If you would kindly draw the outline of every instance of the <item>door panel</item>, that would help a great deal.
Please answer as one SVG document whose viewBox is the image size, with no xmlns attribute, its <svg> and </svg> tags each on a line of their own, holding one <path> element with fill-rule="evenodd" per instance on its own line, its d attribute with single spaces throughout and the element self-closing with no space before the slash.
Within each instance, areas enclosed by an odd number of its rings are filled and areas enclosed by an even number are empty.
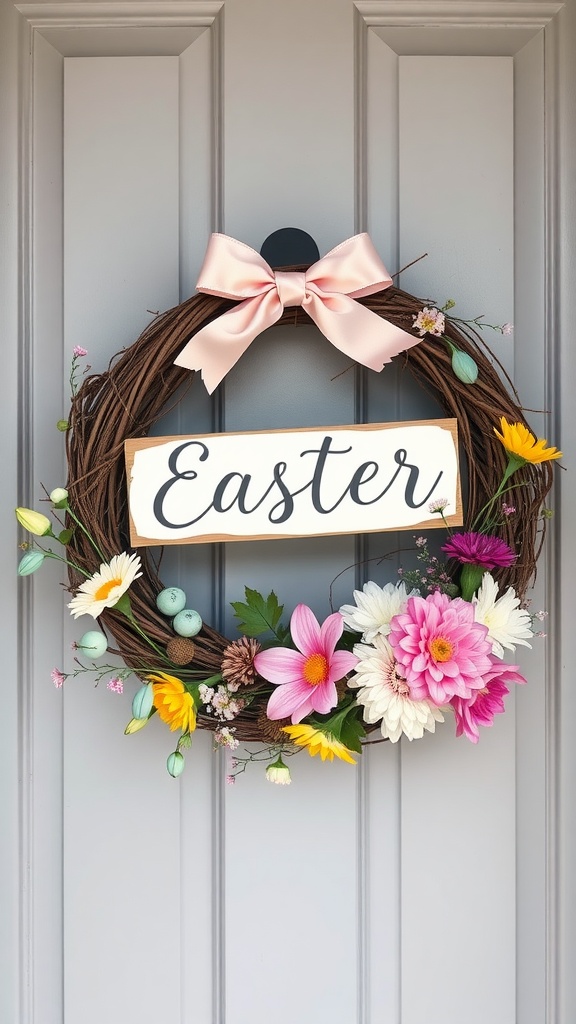
<svg viewBox="0 0 576 1024">
<path fill-rule="evenodd" d="M 10 81 L 20 100 L 21 233 L 20 359 L 13 399 L 20 393 L 21 465 L 16 504 L 38 504 L 40 479 L 50 488 L 64 480 L 62 439 L 53 426 L 66 410 L 70 349 L 84 344 L 94 371 L 103 371 L 113 353 L 132 342 L 153 314 L 191 295 L 210 230 L 223 230 L 256 247 L 277 227 L 294 224 L 311 232 L 323 253 L 355 231 L 368 229 L 390 272 L 428 253 L 400 277 L 403 288 L 440 301 L 456 298 L 458 315 L 516 322 L 515 339 L 487 336 L 529 407 L 543 411 L 553 397 L 557 355 L 550 274 L 554 162 L 549 69 L 559 4 L 507 4 L 503 20 L 493 5 L 357 3 L 346 0 L 235 0 L 148 5 L 34 4 L 15 8 L 3 0 L 2 12 L 20 62 Z M 551 754 L 556 740 L 550 702 L 558 666 L 542 644 L 523 661 L 529 682 L 477 747 L 455 739 L 450 725 L 417 744 L 376 744 L 355 768 L 296 758 L 291 788 L 272 787 L 256 767 L 229 787 L 226 760 L 206 735 L 197 736 L 179 783 L 163 771 L 172 738 L 159 727 L 125 739 L 131 692 L 120 698 L 79 678 L 55 694 L 48 679 L 52 665 L 70 666 L 78 630 L 54 595 L 59 573 L 50 565 L 32 579 L 20 580 L 19 713 L 4 722 L 9 751 L 17 729 L 22 771 L 19 818 L 10 797 L 6 863 L 20 862 L 21 913 L 21 993 L 7 988 L 9 1024 L 102 1024 L 212 1021 L 216 1024 L 286 1024 L 296 1016 L 342 1024 L 569 1024 L 553 1014 L 551 970 L 550 849 Z M 378 375 L 355 370 L 314 328 L 281 327 L 258 338 L 211 401 L 198 381 L 155 432 L 250 429 L 428 417 L 438 408 L 397 363 Z M 302 599 L 324 617 L 334 576 L 336 608 L 365 578 L 394 579 L 403 540 L 386 534 L 357 541 L 347 537 L 170 549 L 162 564 L 163 580 L 185 587 L 202 614 L 234 635 L 229 602 L 242 596 L 243 585 L 275 589 L 288 612 Z M 554 607 L 553 557 L 541 570 L 533 607 Z M 529 413 L 537 429 L 552 431 L 549 417 Z"/>
</svg>

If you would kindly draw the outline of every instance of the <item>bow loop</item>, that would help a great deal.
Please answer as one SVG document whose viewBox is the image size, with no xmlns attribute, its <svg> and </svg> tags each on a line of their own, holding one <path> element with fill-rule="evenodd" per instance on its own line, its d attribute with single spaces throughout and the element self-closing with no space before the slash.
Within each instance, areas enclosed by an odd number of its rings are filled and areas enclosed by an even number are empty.
<svg viewBox="0 0 576 1024">
<path fill-rule="evenodd" d="M 262 257 L 249 246 L 223 234 L 212 234 L 197 285 L 198 292 L 239 300 L 239 304 L 204 327 L 190 339 L 175 361 L 177 365 L 201 371 L 207 390 L 211 393 L 248 347 L 254 338 L 279 320 L 285 307 L 301 305 L 329 341 L 353 359 L 378 371 L 398 353 L 418 343 L 420 338 L 410 334 L 359 304 L 356 299 L 382 290 L 393 284 L 367 233 L 362 233 L 346 240 L 315 263 L 305 272 L 273 271 Z"/>
</svg>

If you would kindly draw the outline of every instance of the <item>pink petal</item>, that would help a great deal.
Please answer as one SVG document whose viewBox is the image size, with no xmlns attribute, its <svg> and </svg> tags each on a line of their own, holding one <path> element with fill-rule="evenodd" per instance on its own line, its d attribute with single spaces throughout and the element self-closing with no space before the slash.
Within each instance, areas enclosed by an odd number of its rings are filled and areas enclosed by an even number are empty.
<svg viewBox="0 0 576 1024">
<path fill-rule="evenodd" d="M 306 657 L 316 653 L 323 653 L 320 631 L 320 624 L 309 607 L 303 604 L 299 604 L 295 608 L 290 621 L 290 630 L 294 643 Z"/>
<path fill-rule="evenodd" d="M 346 651 L 335 651 L 330 660 L 328 682 L 335 682 L 344 677 L 356 667 L 358 663 L 358 658 L 352 652 Z"/>
<path fill-rule="evenodd" d="M 326 618 L 321 627 L 320 634 L 322 644 L 325 657 L 330 661 L 331 657 L 334 652 L 336 645 L 342 634 L 344 625 L 344 621 L 342 616 L 338 611 Z"/>
<path fill-rule="evenodd" d="M 311 708 L 311 689 L 305 681 L 288 683 L 280 687 L 272 693 L 267 706 L 267 715 L 272 721 L 296 715 L 302 707 L 309 707 L 300 715 L 304 718 Z M 293 717 L 294 723 L 302 719 Z"/>
<path fill-rule="evenodd" d="M 297 681 L 302 680 L 303 667 L 306 659 L 300 652 L 285 648 L 272 648 L 261 652 L 254 659 L 255 670 L 266 679 L 275 684 L 286 684 Z"/>
<path fill-rule="evenodd" d="M 326 714 L 336 706 L 338 702 L 338 695 L 334 683 L 328 682 L 327 683 L 316 686 L 311 695 L 311 701 L 313 709 L 320 714 Z"/>
<path fill-rule="evenodd" d="M 311 698 L 305 702 L 292 714 L 291 718 L 292 724 L 297 724 L 314 711 Z"/>
</svg>

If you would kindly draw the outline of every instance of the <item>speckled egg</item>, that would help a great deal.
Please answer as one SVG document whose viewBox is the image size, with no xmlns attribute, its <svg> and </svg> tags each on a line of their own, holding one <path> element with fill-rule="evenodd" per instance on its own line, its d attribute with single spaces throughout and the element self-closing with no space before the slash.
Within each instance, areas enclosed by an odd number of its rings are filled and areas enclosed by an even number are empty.
<svg viewBox="0 0 576 1024">
<path fill-rule="evenodd" d="M 191 637 L 196 636 L 202 627 L 202 619 L 198 612 L 192 609 L 184 609 L 178 612 L 173 621 L 173 628 L 180 636 Z"/>
<path fill-rule="evenodd" d="M 172 617 L 184 609 L 186 604 L 186 594 L 181 588 L 175 587 L 170 587 L 162 590 L 158 595 L 156 599 L 156 604 L 159 611 L 168 617 Z"/>
</svg>

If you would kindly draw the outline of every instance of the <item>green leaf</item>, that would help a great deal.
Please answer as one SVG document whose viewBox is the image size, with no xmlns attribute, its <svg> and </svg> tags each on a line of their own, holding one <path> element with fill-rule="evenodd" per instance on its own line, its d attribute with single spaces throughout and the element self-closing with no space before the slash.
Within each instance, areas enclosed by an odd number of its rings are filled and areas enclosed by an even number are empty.
<svg viewBox="0 0 576 1024">
<path fill-rule="evenodd" d="M 232 602 L 235 617 L 239 620 L 238 627 L 243 634 L 250 637 L 254 637 L 270 631 L 274 633 L 280 640 L 280 636 L 287 637 L 289 632 L 279 625 L 284 606 L 279 605 L 277 598 L 273 590 L 265 600 L 258 591 L 245 587 L 245 602 Z"/>
<path fill-rule="evenodd" d="M 322 716 L 318 715 L 308 717 L 306 721 L 325 732 L 329 733 L 351 750 L 360 753 L 362 749 L 361 739 L 367 734 L 361 720 L 361 709 L 356 703 L 355 697 L 351 694 L 347 694 L 342 702 L 331 713 Z"/>
<path fill-rule="evenodd" d="M 366 736 L 366 732 L 362 722 L 359 717 L 360 709 L 358 708 L 355 714 L 348 714 L 344 719 L 340 731 L 340 741 L 350 750 L 360 753 L 362 749 L 361 739 Z"/>
<path fill-rule="evenodd" d="M 125 592 L 113 606 L 114 610 L 119 612 L 126 616 L 129 620 L 133 622 L 134 618 L 129 597 Z"/>
<path fill-rule="evenodd" d="M 64 545 L 67 545 L 71 539 L 73 535 L 73 529 L 64 529 L 59 533 L 58 538 L 59 542 Z"/>
</svg>

